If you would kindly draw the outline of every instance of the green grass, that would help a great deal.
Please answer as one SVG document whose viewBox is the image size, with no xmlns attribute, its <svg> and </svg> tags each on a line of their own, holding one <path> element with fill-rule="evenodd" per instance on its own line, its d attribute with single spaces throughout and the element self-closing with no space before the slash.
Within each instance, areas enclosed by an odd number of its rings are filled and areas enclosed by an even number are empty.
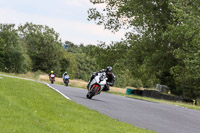
<svg viewBox="0 0 200 133">
<path fill-rule="evenodd" d="M 87 108 L 72 101 L 66 99 L 56 92 L 45 85 L 40 83 L 29 81 L 19 79 L 0 76 L 1 77 L 0 82 L 0 132 L 5 133 L 15 133 L 13 132 L 22 133 L 101 133 L 120 133 L 120 132 L 124 133 L 151 132 L 148 130 L 137 128 L 129 124 L 125 123 L 119 121 L 106 116 L 95 111 Z"/>
</svg>

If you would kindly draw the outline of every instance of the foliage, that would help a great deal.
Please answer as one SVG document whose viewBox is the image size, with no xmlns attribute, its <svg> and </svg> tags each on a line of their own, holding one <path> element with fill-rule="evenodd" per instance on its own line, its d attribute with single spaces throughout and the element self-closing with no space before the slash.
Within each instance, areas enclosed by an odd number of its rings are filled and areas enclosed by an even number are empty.
<svg viewBox="0 0 200 133">
<path fill-rule="evenodd" d="M 37 25 L 30 23 L 26 23 L 25 25 L 21 25 L 16 28 L 14 24 L 0 24 L 0 62 L 1 60 L 0 67 L 0 71 L 19 73 L 24 73 L 28 71 L 33 71 L 35 72 L 39 70 L 48 73 L 52 70 L 54 70 L 57 76 L 62 76 L 63 71 L 68 71 L 71 78 L 75 78 L 76 73 L 77 69 L 77 65 L 74 56 L 68 53 L 63 47 L 59 38 L 59 34 L 54 31 L 55 30 L 46 26 L 41 25 Z"/>
<path fill-rule="evenodd" d="M 5 64 L 4 60 L 6 59 L 4 59 L 5 55 L 5 51 L 4 50 L 6 45 L 5 44 L 4 40 L 1 38 L 0 39 L 0 71 L 3 71 L 5 67 L 4 63 Z"/>
<path fill-rule="evenodd" d="M 188 0 L 184 1 L 180 0 L 151 0 L 147 1 L 135 0 L 107 0 L 102 3 L 106 3 L 106 8 L 101 12 L 93 8 L 88 11 L 89 15 L 88 20 L 95 20 L 97 23 L 106 26 L 104 27 L 113 31 L 117 31 L 122 28 L 126 28 L 129 29 L 126 35 L 126 41 L 129 47 L 127 54 L 128 69 L 132 72 L 132 76 L 142 81 L 144 87 L 148 87 L 155 86 L 156 83 L 164 84 L 169 86 L 173 94 L 176 94 L 191 98 L 196 98 L 200 96 L 199 79 L 200 75 L 199 70 L 199 52 L 200 48 L 199 37 L 199 24 L 200 20 L 199 15 L 199 10 L 200 2 L 196 0 Z M 92 4 L 98 4 L 94 0 Z"/>
<path fill-rule="evenodd" d="M 73 42 L 66 41 L 65 44 L 64 48 L 73 56 L 75 57 L 75 62 L 77 62 L 77 68 L 75 74 L 77 79 L 82 79 L 86 81 L 88 81 L 89 80 L 92 73 L 96 71 L 98 71 L 98 64 L 96 60 L 95 60 L 93 56 L 88 56 L 90 55 L 92 50 L 91 51 L 91 47 L 96 48 L 94 45 L 94 47 L 89 45 L 90 46 L 79 46 L 72 43 Z"/>
<path fill-rule="evenodd" d="M 177 64 L 171 69 L 171 73 L 174 75 L 177 87 L 178 90 L 186 97 L 191 97 L 196 98 L 200 96 L 200 89 L 199 85 L 200 79 L 200 70 L 199 72 L 200 64 L 200 27 L 200 17 L 198 8 L 200 4 L 198 1 L 183 1 L 185 2 L 178 1 L 177 4 L 171 5 L 171 6 L 173 13 L 174 11 L 173 16 L 176 21 L 177 22 L 172 25 L 171 24 L 166 32 L 168 33 L 168 37 L 173 45 L 175 43 L 178 48 L 174 49 L 173 53 L 177 61 Z"/>
<path fill-rule="evenodd" d="M 62 75 L 66 70 L 69 74 L 70 76 L 70 78 L 74 79 L 72 78 L 77 78 L 76 76 L 78 69 L 76 58 L 74 55 L 66 51 L 63 51 L 63 53 L 61 57 L 62 57 L 60 62 L 61 64 L 61 71 Z"/>
<path fill-rule="evenodd" d="M 22 72 L 26 72 L 28 69 L 30 64 L 26 59 L 27 56 L 25 51 L 27 50 L 23 48 L 21 44 L 20 46 L 20 40 L 17 32 L 15 28 L 14 30 L 15 25 L 11 24 L 7 24 L 3 25 L 1 23 L 0 28 L 0 37 L 1 43 L 0 41 L 1 46 L 0 48 L 1 60 L 2 62 L 0 67 L 2 71 L 19 73 Z"/>
<path fill-rule="evenodd" d="M 61 51 L 61 47 L 62 49 L 61 43 L 58 39 L 58 33 L 57 33 L 52 29 L 46 26 L 39 25 L 35 25 L 31 23 L 27 23 L 23 26 L 19 26 L 20 35 L 22 36 L 24 40 L 27 45 L 28 51 L 28 55 L 29 55 L 31 59 L 33 64 L 32 69 L 34 71 L 41 70 L 47 73 L 53 70 L 59 75 L 60 75 L 60 69 L 61 69 L 59 61 L 62 59 L 60 58 L 62 54 Z"/>
</svg>

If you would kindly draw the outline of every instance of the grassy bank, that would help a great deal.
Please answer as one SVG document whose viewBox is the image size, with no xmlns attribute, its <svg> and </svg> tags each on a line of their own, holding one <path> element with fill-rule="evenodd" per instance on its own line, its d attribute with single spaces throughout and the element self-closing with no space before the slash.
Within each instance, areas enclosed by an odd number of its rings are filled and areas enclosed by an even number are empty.
<svg viewBox="0 0 200 133">
<path fill-rule="evenodd" d="M 100 132 L 114 132 L 112 133 L 121 132 L 125 133 L 132 132 L 149 132 L 148 130 L 140 129 L 133 126 L 129 124 L 118 121 L 110 118 L 95 111 L 89 109 L 72 101 L 66 99 L 59 94 L 47 87 L 46 85 L 35 82 L 18 79 L 13 78 L 9 78 L 0 76 L 0 94 L 0 126 L 1 132 L 6 133 L 14 132 L 23 133 L 76 133 L 74 132 L 81 133 L 86 133 L 93 132 L 91 133 Z"/>
</svg>

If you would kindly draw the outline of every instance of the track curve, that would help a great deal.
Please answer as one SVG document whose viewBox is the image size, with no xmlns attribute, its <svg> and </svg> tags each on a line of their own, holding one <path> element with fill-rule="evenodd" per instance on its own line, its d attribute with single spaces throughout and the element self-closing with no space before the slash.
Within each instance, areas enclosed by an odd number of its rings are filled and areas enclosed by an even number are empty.
<svg viewBox="0 0 200 133">
<path fill-rule="evenodd" d="M 200 111 L 185 108 L 168 104 L 147 101 L 130 98 L 124 96 L 112 95 L 114 94 L 101 93 L 100 95 L 94 96 L 91 100 L 86 98 L 87 90 L 59 85 L 50 85 L 55 88 L 64 94 L 72 100 L 79 104 L 81 104 L 91 109 L 99 111 L 99 112 L 108 116 L 112 118 L 117 119 L 124 122 L 132 124 L 138 127 L 145 128 L 156 131 L 159 133 L 195 133 L 200 132 Z"/>
</svg>

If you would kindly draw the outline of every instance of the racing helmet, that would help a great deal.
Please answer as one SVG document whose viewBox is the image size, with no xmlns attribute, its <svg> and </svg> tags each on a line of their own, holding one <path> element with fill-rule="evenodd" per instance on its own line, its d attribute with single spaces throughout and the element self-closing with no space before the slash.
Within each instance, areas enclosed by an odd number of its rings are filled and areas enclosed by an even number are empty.
<svg viewBox="0 0 200 133">
<path fill-rule="evenodd" d="M 55 71 L 51 71 L 51 74 L 55 73 L 53 72 Z"/>
<path fill-rule="evenodd" d="M 110 66 L 109 65 L 106 69 L 106 73 L 108 74 L 112 74 L 112 67 Z"/>
</svg>

